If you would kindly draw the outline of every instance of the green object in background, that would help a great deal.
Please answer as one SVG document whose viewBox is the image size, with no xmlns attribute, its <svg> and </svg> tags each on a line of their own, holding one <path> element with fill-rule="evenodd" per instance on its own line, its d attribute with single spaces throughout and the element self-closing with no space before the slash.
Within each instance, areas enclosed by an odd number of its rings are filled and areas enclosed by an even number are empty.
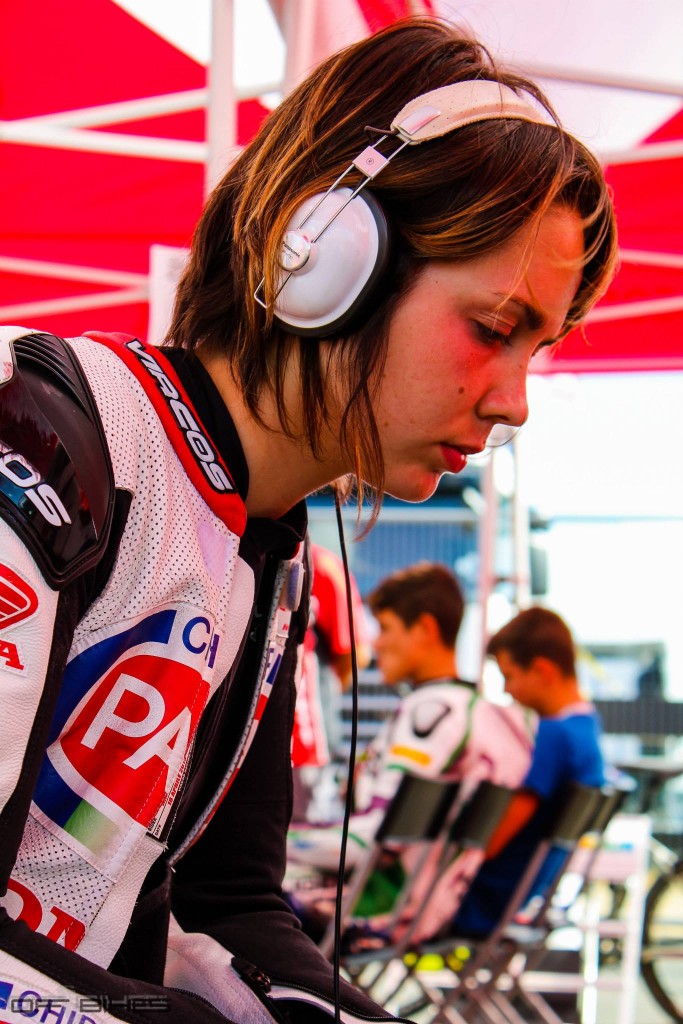
<svg viewBox="0 0 683 1024">
<path fill-rule="evenodd" d="M 397 859 L 393 864 L 375 870 L 370 876 L 354 910 L 354 917 L 368 918 L 378 914 L 389 912 L 393 907 L 397 896 L 403 886 L 406 875 L 400 863 Z"/>
</svg>

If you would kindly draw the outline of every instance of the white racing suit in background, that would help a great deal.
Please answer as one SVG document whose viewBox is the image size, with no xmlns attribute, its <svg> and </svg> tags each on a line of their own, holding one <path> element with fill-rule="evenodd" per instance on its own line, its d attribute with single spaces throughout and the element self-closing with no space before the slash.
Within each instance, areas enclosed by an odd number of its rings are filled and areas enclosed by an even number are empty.
<svg viewBox="0 0 683 1024">
<path fill-rule="evenodd" d="M 434 778 L 461 782 L 466 788 L 460 792 L 464 800 L 483 780 L 514 788 L 524 779 L 530 763 L 537 721 L 534 715 L 519 705 L 499 706 L 478 695 L 473 685 L 457 679 L 441 679 L 422 684 L 402 700 L 394 716 L 383 726 L 360 762 L 355 788 L 356 803 L 364 810 L 351 816 L 346 864 L 352 868 L 360 863 L 374 836 L 404 772 Z M 341 827 L 332 825 L 324 827 L 295 827 L 288 834 L 288 857 L 293 863 L 304 864 L 328 872 L 335 871 L 340 849 Z M 460 891 L 480 862 L 471 857 L 460 861 Z"/>
<path fill-rule="evenodd" d="M 194 356 L 147 348 L 134 339 L 100 335 L 64 342 L 50 335 L 5 328 L 0 333 L 0 720 L 3 724 L 0 773 L 0 998 L 2 1021 L 79 1024 L 121 1019 L 140 1024 L 157 1008 L 171 1024 L 209 1024 L 230 1018 L 242 1024 L 279 1014 L 272 999 L 296 1022 L 298 1006 L 329 1008 L 333 971 L 300 929 L 281 895 L 286 830 L 291 808 L 290 737 L 294 700 L 293 671 L 306 620 L 301 557 L 306 524 L 303 504 L 278 521 L 247 520 L 244 502 L 249 480 L 237 433 L 210 379 Z M 342 1018 L 386 1015 L 368 999 L 342 983 Z"/>
<path fill-rule="evenodd" d="M 352 815 L 346 861 L 350 868 L 357 866 L 371 842 L 404 772 L 435 778 L 466 782 L 468 789 L 473 792 L 478 783 L 486 780 L 513 788 L 520 784 L 529 768 L 536 724 L 535 716 L 518 705 L 498 706 L 477 694 L 472 684 L 456 679 L 444 679 L 424 683 L 402 699 L 394 715 L 384 724 L 359 761 L 354 790 L 355 803 L 360 810 Z M 319 827 L 294 826 L 289 831 L 287 855 L 292 862 L 309 865 L 327 872 L 335 871 L 338 863 L 341 828 L 335 824 Z"/>
</svg>

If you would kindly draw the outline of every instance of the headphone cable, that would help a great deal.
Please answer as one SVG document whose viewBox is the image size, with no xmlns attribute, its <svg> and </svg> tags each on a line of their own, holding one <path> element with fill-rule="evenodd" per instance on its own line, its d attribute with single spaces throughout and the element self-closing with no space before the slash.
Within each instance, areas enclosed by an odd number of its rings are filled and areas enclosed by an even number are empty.
<svg viewBox="0 0 683 1024">
<path fill-rule="evenodd" d="M 340 964 L 343 891 L 348 836 L 352 807 L 358 728 L 358 670 L 353 615 L 351 582 L 344 533 L 340 499 L 335 489 L 335 508 L 341 555 L 343 563 L 350 639 L 352 681 L 351 686 L 352 703 L 351 716 L 351 731 L 346 790 L 336 891 L 334 925 L 333 967 L 335 1024 L 340 1024 L 341 1019 L 340 1002 Z"/>
</svg>

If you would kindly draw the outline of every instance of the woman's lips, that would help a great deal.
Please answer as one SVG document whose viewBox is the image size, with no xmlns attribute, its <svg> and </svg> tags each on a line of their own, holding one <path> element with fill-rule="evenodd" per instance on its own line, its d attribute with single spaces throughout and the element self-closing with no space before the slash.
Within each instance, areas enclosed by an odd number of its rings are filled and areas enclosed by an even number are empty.
<svg viewBox="0 0 683 1024">
<path fill-rule="evenodd" d="M 442 444 L 441 449 L 444 459 L 447 465 L 447 471 L 451 473 L 457 473 L 464 469 L 467 463 L 467 458 L 459 449 L 447 444 Z"/>
</svg>

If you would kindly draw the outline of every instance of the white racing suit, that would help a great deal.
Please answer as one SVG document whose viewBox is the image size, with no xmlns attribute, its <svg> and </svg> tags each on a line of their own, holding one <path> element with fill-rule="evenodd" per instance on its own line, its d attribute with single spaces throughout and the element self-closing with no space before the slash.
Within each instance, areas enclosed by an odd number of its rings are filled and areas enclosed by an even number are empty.
<svg viewBox="0 0 683 1024">
<path fill-rule="evenodd" d="M 70 340 L 12 328 L 0 330 L 0 720 L 3 724 L 0 770 L 0 1014 L 2 1021 L 77 1024 L 116 1020 L 149 1023 L 151 1010 L 164 1010 L 168 1022 L 252 1021 L 267 1012 L 296 1021 L 329 1010 L 333 970 L 302 932 L 281 896 L 286 830 L 291 808 L 290 737 L 294 701 L 293 670 L 306 619 L 302 558 L 306 508 L 298 507 L 277 523 L 246 517 L 247 469 L 234 427 L 208 376 L 193 356 L 147 348 L 135 339 L 100 335 Z M 372 1001 L 341 983 L 342 1018 L 387 1016 Z M 233 998 L 236 976 L 257 1012 Z"/>
<path fill-rule="evenodd" d="M 466 794 L 472 793 L 480 782 L 487 781 L 514 788 L 524 779 L 530 763 L 537 717 L 519 705 L 500 706 L 481 697 L 470 683 L 457 679 L 436 679 L 420 685 L 402 699 L 395 713 L 382 727 L 359 762 L 354 789 L 355 803 L 361 809 L 351 817 L 346 863 L 352 869 L 361 862 L 396 791 L 403 773 L 408 772 L 428 778 L 458 781 L 464 784 Z M 331 873 L 337 868 L 342 829 L 335 824 L 321 827 L 293 826 L 288 835 L 288 859 Z"/>
<path fill-rule="evenodd" d="M 351 869 L 361 864 L 405 772 L 429 778 L 460 782 L 459 799 L 476 799 L 476 786 L 485 781 L 515 789 L 526 776 L 532 756 L 537 717 L 520 705 L 499 706 L 479 696 L 472 684 L 456 679 L 441 679 L 422 684 L 402 700 L 394 716 L 384 724 L 360 763 L 356 787 L 357 801 L 364 810 L 351 816 L 346 860 Z M 417 939 L 429 938 L 454 915 L 484 856 L 480 850 L 461 851 L 438 886 L 439 900 L 431 899 L 427 908 L 422 905 L 436 866 L 435 858 L 426 863 L 402 913 L 402 920 L 407 921 L 420 911 L 420 922 L 414 933 Z M 288 834 L 288 856 L 291 861 L 331 873 L 339 856 L 341 828 L 332 825 L 325 827 L 296 827 Z M 390 884 L 377 886 L 379 879 L 372 879 L 363 896 L 359 917 L 371 922 L 374 929 L 384 928 Z M 301 915 L 324 905 L 315 889 L 312 898 L 304 891 L 293 894 Z M 401 855 L 403 870 L 410 875 L 414 867 L 409 850 Z"/>
</svg>

